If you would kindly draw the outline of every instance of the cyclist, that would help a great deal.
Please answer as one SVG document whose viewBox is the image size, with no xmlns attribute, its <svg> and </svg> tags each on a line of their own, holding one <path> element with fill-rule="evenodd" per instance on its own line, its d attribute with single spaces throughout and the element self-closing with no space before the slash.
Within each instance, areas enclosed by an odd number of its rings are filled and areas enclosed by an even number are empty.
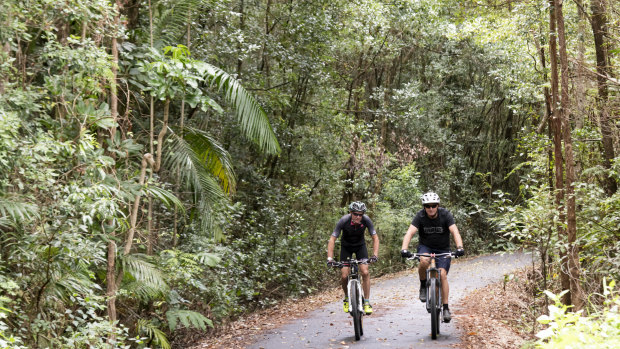
<svg viewBox="0 0 620 349">
<path fill-rule="evenodd" d="M 450 232 L 452 235 L 457 247 L 456 256 L 463 256 L 464 252 L 462 240 L 453 216 L 446 208 L 439 207 L 440 199 L 436 193 L 432 192 L 427 192 L 421 197 L 423 208 L 414 217 L 403 239 L 402 245 L 401 256 L 406 258 L 412 256 L 412 253 L 408 251 L 408 246 L 415 233 L 419 231 L 419 244 L 417 250 L 418 253 L 445 253 L 450 251 Z M 451 322 L 451 314 L 448 305 L 449 287 L 447 277 L 450 268 L 451 258 L 436 258 L 436 264 L 440 272 L 443 306 L 443 317 L 445 322 Z M 426 271 L 429 266 L 430 258 L 421 256 L 418 270 L 420 281 L 420 301 L 425 302 L 427 297 L 426 282 Z"/>
<path fill-rule="evenodd" d="M 345 215 L 338 221 L 334 230 L 331 235 L 328 243 L 327 260 L 328 267 L 335 264 L 333 257 L 335 242 L 342 232 L 341 242 L 340 261 L 345 261 L 354 254 L 356 259 L 361 259 L 368 258 L 368 252 L 364 237 L 364 233 L 367 229 L 373 240 L 373 255 L 367 260 L 371 263 L 376 262 L 379 249 L 379 238 L 374 228 L 372 220 L 365 214 L 366 210 L 366 205 L 362 202 L 352 202 L 349 207 L 349 214 Z M 373 312 L 370 302 L 370 279 L 369 275 L 368 264 L 360 264 L 360 272 L 362 276 L 362 285 L 364 296 L 364 312 L 369 315 Z M 345 267 L 341 269 L 341 282 L 345 297 L 343 303 L 343 310 L 348 313 L 349 301 L 347 291 L 348 278 L 349 268 Z"/>
</svg>

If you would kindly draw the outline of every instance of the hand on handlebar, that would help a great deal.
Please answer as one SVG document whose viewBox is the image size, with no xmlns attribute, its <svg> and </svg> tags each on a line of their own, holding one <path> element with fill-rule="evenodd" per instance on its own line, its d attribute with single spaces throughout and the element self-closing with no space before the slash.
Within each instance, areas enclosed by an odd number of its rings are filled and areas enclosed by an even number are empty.
<svg viewBox="0 0 620 349">
<path fill-rule="evenodd" d="M 403 258 L 409 258 L 413 256 L 413 254 L 409 251 L 405 249 L 404 249 L 400 251 L 402 259 Z"/>
<path fill-rule="evenodd" d="M 337 265 L 337 262 L 332 259 L 334 258 L 328 258 L 327 261 L 327 266 L 329 267 L 333 267 Z"/>
<path fill-rule="evenodd" d="M 455 257 L 457 258 L 465 255 L 465 252 L 463 248 L 458 248 L 455 252 Z"/>
<path fill-rule="evenodd" d="M 368 259 L 368 263 L 374 263 L 378 261 L 378 257 L 375 255 L 374 255 Z"/>
</svg>

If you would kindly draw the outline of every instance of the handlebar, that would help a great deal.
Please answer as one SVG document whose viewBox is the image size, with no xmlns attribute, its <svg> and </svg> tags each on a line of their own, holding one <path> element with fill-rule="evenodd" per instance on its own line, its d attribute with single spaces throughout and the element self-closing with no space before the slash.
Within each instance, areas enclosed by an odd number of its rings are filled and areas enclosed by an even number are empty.
<svg viewBox="0 0 620 349">
<path fill-rule="evenodd" d="M 338 262 L 334 261 L 332 265 L 332 267 L 338 268 L 349 267 L 354 264 L 371 264 L 371 263 L 368 258 L 364 258 L 362 259 L 352 259 L 345 261 Z"/>
<path fill-rule="evenodd" d="M 436 254 L 432 253 L 414 253 L 411 257 L 405 258 L 408 260 L 419 260 L 421 256 L 422 257 L 431 257 L 429 258 L 436 257 L 434 258 L 440 257 L 444 258 L 449 257 L 457 257 L 455 252 L 447 252 L 445 253 L 440 253 Z"/>
</svg>

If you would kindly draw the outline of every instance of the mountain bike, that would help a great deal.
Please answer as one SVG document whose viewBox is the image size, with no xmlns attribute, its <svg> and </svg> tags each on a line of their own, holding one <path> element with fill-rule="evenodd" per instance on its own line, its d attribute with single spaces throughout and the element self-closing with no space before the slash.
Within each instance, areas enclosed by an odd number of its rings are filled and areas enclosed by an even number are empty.
<svg viewBox="0 0 620 349">
<path fill-rule="evenodd" d="M 426 273 L 426 286 L 427 290 L 426 309 L 431 315 L 431 335 L 432 339 L 436 339 L 438 334 L 440 334 L 440 322 L 444 322 L 441 316 L 443 304 L 442 300 L 440 271 L 436 266 L 436 258 L 441 258 L 456 257 L 452 251 L 447 253 L 442 253 L 438 254 L 430 253 L 415 253 L 412 257 L 406 258 L 410 260 L 414 259 L 419 261 L 421 257 L 430 257 L 430 263 Z"/>
<path fill-rule="evenodd" d="M 368 259 L 350 259 L 346 261 L 335 263 L 333 266 L 338 268 L 349 267 L 348 282 L 347 288 L 349 301 L 349 313 L 353 319 L 354 330 L 355 336 L 355 340 L 360 340 L 360 338 L 363 334 L 363 318 L 364 314 L 363 305 L 364 300 L 363 295 L 361 279 L 361 275 L 359 273 L 359 264 L 368 264 Z"/>
</svg>

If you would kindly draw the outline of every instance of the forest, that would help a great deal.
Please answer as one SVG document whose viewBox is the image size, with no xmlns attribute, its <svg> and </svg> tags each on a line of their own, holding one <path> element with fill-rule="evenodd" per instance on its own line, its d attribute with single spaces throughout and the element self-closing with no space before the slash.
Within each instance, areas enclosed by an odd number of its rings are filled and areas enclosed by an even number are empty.
<svg viewBox="0 0 620 349">
<path fill-rule="evenodd" d="M 620 277 L 620 131 L 620 3 L 608 0 L 4 0 L 0 2 L 0 348 L 172 348 L 190 330 L 209 336 L 225 323 L 293 297 L 303 297 L 337 285 L 326 281 L 326 246 L 331 232 L 351 201 L 364 201 L 382 241 L 375 275 L 403 270 L 400 245 L 424 192 L 437 192 L 458 223 L 468 256 L 524 248 L 536 252 L 536 290 L 531 305 L 546 330 L 535 346 L 555 348 L 554 343 L 590 338 L 609 346 L 620 338 L 619 296 L 615 281 Z"/>
</svg>

